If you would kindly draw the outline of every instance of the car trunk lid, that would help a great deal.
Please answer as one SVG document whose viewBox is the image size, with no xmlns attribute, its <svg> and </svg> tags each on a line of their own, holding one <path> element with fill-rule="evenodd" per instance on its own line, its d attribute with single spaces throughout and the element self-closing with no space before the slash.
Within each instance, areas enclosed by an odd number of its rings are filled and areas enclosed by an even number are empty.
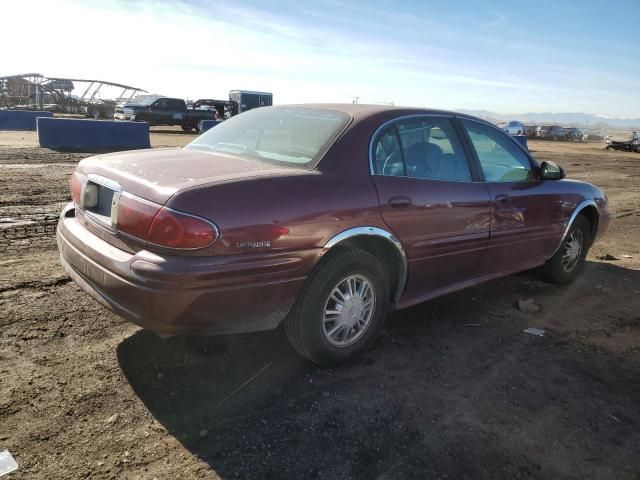
<svg viewBox="0 0 640 480">
<path fill-rule="evenodd" d="M 94 156 L 83 160 L 78 167 L 78 171 L 85 175 L 92 175 L 103 179 L 103 185 L 114 190 L 119 188 L 123 191 L 163 206 L 177 191 L 209 184 L 237 181 L 247 177 L 284 174 L 290 169 L 228 155 L 184 149 L 155 149 Z"/>
<path fill-rule="evenodd" d="M 239 181 L 259 176 L 284 175 L 300 172 L 295 170 L 227 155 L 182 149 L 155 149 L 94 156 L 81 161 L 73 178 L 82 178 L 76 187 L 72 184 L 72 194 L 76 203 L 82 205 L 77 215 L 79 221 L 88 229 L 110 244 L 130 252 L 135 252 L 147 246 L 146 237 L 155 214 L 176 193 L 184 190 L 222 183 Z M 131 204 L 140 210 L 133 212 L 140 217 L 135 225 L 120 218 L 123 207 L 131 214 Z"/>
</svg>

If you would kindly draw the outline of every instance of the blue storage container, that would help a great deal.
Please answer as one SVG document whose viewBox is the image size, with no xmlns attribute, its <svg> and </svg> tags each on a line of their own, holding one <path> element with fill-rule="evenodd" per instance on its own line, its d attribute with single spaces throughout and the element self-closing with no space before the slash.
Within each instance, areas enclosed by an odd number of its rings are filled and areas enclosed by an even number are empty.
<svg viewBox="0 0 640 480">
<path fill-rule="evenodd" d="M 521 144 L 524 148 L 528 150 L 527 137 L 526 135 L 513 135 L 513 138 Z"/>
<path fill-rule="evenodd" d="M 149 124 L 145 122 L 111 121 L 82 119 L 51 118 L 37 118 L 37 125 L 39 146 L 61 151 L 103 152 L 150 148 Z"/>
<path fill-rule="evenodd" d="M 221 120 L 201 120 L 199 124 L 199 129 L 201 134 L 202 133 L 208 130 L 218 124 L 221 123 Z"/>
<path fill-rule="evenodd" d="M 46 111 L 13 110 L 12 110 L 0 110 L 0 130 L 36 130 L 36 117 L 52 117 L 54 113 Z"/>
</svg>

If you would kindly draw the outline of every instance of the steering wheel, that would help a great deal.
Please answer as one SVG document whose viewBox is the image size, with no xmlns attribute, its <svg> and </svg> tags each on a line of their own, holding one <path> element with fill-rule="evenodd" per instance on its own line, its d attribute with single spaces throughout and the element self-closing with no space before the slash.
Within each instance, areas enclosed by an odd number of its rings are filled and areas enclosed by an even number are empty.
<svg viewBox="0 0 640 480">
<path fill-rule="evenodd" d="M 387 157 L 383 163 L 382 174 L 384 175 L 388 174 L 387 169 L 390 163 L 395 163 L 395 156 L 396 158 L 398 154 L 398 150 L 394 151 L 389 155 Z"/>
</svg>

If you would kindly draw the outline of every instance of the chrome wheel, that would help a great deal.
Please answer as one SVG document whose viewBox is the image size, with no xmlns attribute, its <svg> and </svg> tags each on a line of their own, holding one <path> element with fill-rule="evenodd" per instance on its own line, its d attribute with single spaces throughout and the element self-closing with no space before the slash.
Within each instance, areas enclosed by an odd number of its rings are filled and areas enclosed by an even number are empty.
<svg viewBox="0 0 640 480">
<path fill-rule="evenodd" d="M 583 250 L 583 235 L 581 229 L 575 229 L 571 234 L 569 238 L 565 243 L 564 247 L 564 251 L 562 259 L 562 267 L 567 272 L 571 272 L 577 265 L 581 257 Z"/>
<path fill-rule="evenodd" d="M 325 304 L 323 314 L 323 330 L 326 338 L 332 346 L 345 347 L 352 344 L 361 337 L 369 326 L 375 310 L 376 298 L 374 287 L 369 279 L 362 275 L 357 274 L 341 279 L 331 292 Z"/>
</svg>

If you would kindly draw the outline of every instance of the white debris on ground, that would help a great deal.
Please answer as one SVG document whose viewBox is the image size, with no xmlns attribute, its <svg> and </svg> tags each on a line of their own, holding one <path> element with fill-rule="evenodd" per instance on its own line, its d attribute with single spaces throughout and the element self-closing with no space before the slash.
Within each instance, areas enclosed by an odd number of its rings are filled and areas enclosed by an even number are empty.
<svg viewBox="0 0 640 480">
<path fill-rule="evenodd" d="M 531 335 L 539 336 L 541 337 L 545 335 L 545 331 L 544 329 L 532 328 L 528 328 L 524 330 L 523 331 L 523 332 Z"/>
<path fill-rule="evenodd" d="M 3 476 L 14 471 L 18 469 L 18 465 L 8 450 L 0 451 L 0 476 Z"/>
</svg>

